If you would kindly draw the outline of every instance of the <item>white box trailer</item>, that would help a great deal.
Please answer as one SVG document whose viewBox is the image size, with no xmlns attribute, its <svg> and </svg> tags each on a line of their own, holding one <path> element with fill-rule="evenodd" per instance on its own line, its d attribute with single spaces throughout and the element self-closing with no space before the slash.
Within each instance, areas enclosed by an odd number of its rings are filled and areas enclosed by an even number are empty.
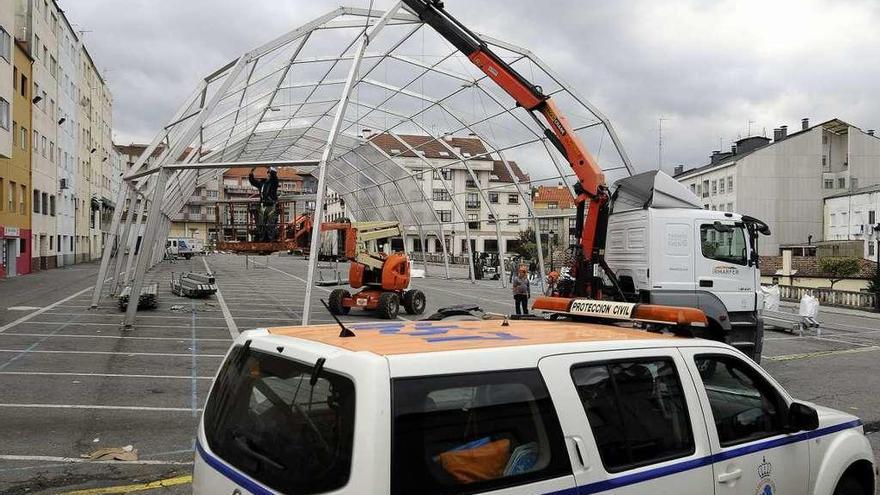
<svg viewBox="0 0 880 495">
<path fill-rule="evenodd" d="M 756 219 L 735 213 L 702 209 L 700 200 L 685 186 L 666 174 L 654 171 L 637 175 L 618 181 L 608 222 L 605 257 L 628 299 L 666 305 L 694 307 L 704 311 L 711 322 L 707 332 L 724 334 L 723 340 L 751 355 L 760 356 L 763 323 L 758 311 L 762 306 L 757 248 L 758 233 L 770 233 L 765 224 Z"/>
</svg>

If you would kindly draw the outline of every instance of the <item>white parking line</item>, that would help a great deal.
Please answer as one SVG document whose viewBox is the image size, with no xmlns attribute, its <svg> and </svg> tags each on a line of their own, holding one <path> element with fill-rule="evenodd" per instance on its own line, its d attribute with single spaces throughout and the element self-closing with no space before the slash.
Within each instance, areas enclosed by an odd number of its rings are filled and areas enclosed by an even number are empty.
<svg viewBox="0 0 880 495">
<path fill-rule="evenodd" d="M 90 286 L 68 297 L 26 315 L 0 327 L 0 334 L 11 328 L 19 324 L 27 321 L 34 317 L 46 312 L 50 310 L 87 292 L 95 286 Z"/>
<path fill-rule="evenodd" d="M 0 353 L 15 353 L 38 354 L 84 354 L 107 355 L 143 356 L 179 357 L 184 357 L 191 358 L 191 353 L 161 353 L 139 352 L 121 352 L 99 351 L 70 351 L 48 350 L 7 349 L 0 349 Z M 200 354 L 196 357 L 218 358 L 222 358 L 226 355 L 220 354 Z"/>
<path fill-rule="evenodd" d="M 13 461 L 44 461 L 64 463 L 78 463 L 101 464 L 126 465 L 172 465 L 179 466 L 192 465 L 193 461 L 175 461 L 153 460 L 148 459 L 133 461 L 101 460 L 93 460 L 81 458 L 52 456 L 24 455 L 0 454 L 0 460 Z"/>
<path fill-rule="evenodd" d="M 183 329 L 182 330 L 190 329 L 190 325 L 177 325 L 173 324 L 165 325 L 157 325 L 139 324 L 137 328 Z M 85 322 L 76 322 L 78 323 L 73 323 L 69 326 L 108 326 L 116 328 L 120 327 L 121 323 L 107 323 Z M 45 321 L 30 321 L 25 324 L 35 324 L 58 325 L 64 323 L 57 321 L 53 322 Z M 225 327 L 219 326 L 197 326 L 196 329 L 211 330 L 221 330 Z"/>
<path fill-rule="evenodd" d="M 217 300 L 221 307 L 224 319 L 232 339 L 236 339 L 240 333 L 232 315 L 229 310 L 218 284 L 216 293 Z M 210 268 L 205 258 L 202 258 L 205 268 L 208 273 L 213 273 Z"/>
<path fill-rule="evenodd" d="M 122 378 L 145 379 L 178 379 L 191 380 L 193 376 L 187 375 L 155 375 L 133 374 L 97 373 L 50 372 L 17 371 L 2 371 L 0 375 L 17 375 L 52 376 L 66 376 L 77 377 Z M 212 380 L 213 376 L 197 376 L 196 378 L 200 380 Z"/>
<path fill-rule="evenodd" d="M 191 409 L 187 407 L 176 408 L 172 407 L 127 406 L 92 405 L 78 404 L 44 404 L 22 403 L 0 403 L 0 408 L 21 408 L 44 409 L 74 409 L 97 410 L 114 410 L 137 411 L 172 412 L 183 412 L 190 413 Z"/>
<path fill-rule="evenodd" d="M 47 336 L 53 338 L 88 338 L 111 339 L 134 340 L 174 341 L 177 342 L 186 342 L 192 339 L 187 338 L 169 337 L 154 337 L 132 336 L 96 335 L 66 334 L 51 334 L 29 333 L 9 333 L 0 335 L 0 337 L 13 337 L 18 336 L 41 337 Z M 196 341 L 217 342 L 230 342 L 229 338 L 197 338 Z"/>
</svg>

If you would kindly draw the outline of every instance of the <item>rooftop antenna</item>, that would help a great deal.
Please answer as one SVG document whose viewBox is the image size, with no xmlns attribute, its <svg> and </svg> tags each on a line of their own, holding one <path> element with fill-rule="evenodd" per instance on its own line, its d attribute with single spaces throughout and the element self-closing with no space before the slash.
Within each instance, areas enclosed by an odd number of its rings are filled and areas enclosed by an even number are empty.
<svg viewBox="0 0 880 495">
<path fill-rule="evenodd" d="M 320 301 L 328 311 L 337 324 L 340 326 L 341 330 L 339 337 L 354 337 L 357 335 L 346 327 L 330 309 L 329 305 L 325 300 L 321 299 Z"/>
</svg>

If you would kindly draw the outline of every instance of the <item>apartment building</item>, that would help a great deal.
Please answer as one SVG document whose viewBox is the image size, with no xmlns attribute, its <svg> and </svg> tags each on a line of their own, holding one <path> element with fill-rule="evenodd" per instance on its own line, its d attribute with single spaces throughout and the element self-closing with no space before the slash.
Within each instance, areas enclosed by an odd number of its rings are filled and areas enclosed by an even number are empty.
<svg viewBox="0 0 880 495">
<path fill-rule="evenodd" d="M 15 8 L 13 3 L 3 2 L 0 6 L 0 159 L 10 159 L 13 147 L 12 110 L 11 106 L 14 94 L 14 67 L 14 58 L 15 52 L 13 35 L 15 22 Z"/>
<path fill-rule="evenodd" d="M 674 177 L 687 186 L 702 199 L 705 209 L 737 212 L 759 218 L 769 225 L 772 235 L 760 239 L 759 250 L 761 255 L 779 255 L 781 248 L 792 245 L 801 246 L 811 239 L 818 240 L 823 233 L 824 198 L 851 189 L 880 183 L 880 140 L 872 130 L 865 131 L 839 119 L 834 119 L 811 126 L 808 119 L 802 119 L 800 131 L 789 134 L 787 125 L 775 129 L 773 140 L 760 136 L 751 136 L 737 141 L 728 152 L 714 151 L 708 164 L 688 170 L 678 166 Z"/>
<path fill-rule="evenodd" d="M 859 241 L 850 243 L 858 247 L 855 251 L 857 256 L 877 261 L 878 251 L 877 242 L 880 236 L 880 183 L 829 196 L 824 199 L 824 223 L 823 238 L 826 242 L 841 241 Z"/>
<path fill-rule="evenodd" d="M 551 243 L 554 251 L 562 250 L 577 242 L 571 234 L 575 224 L 576 209 L 575 204 L 575 199 L 569 188 L 561 183 L 554 186 L 540 186 L 534 190 L 533 199 L 534 210 L 538 223 L 538 230 L 542 236 L 542 241 Z"/>
<path fill-rule="evenodd" d="M 64 15 L 60 15 L 57 35 L 58 51 L 56 124 L 56 167 L 58 178 L 58 207 L 56 213 L 57 242 L 56 251 L 56 265 L 62 266 L 76 263 L 78 251 L 77 238 L 81 236 L 82 226 L 87 225 L 88 219 L 82 212 L 88 211 L 81 206 L 78 196 L 82 179 L 79 173 L 78 150 L 78 105 L 77 90 L 79 50 L 79 40 L 75 32 Z"/>
<path fill-rule="evenodd" d="M 437 218 L 443 225 L 449 255 L 467 254 L 467 232 L 471 239 L 471 250 L 477 252 L 499 252 L 499 240 L 504 244 L 504 251 L 512 250 L 519 241 L 520 232 L 528 227 L 528 209 L 529 193 L 520 194 L 516 183 L 521 183 L 526 191 L 529 179 L 516 162 L 507 162 L 514 176 L 509 173 L 503 162 L 490 154 L 482 141 L 476 136 L 461 137 L 448 135 L 440 138 L 423 135 L 399 135 L 400 141 L 390 134 L 374 134 L 364 129 L 364 136 L 414 175 Z M 443 253 L 438 231 L 427 228 L 425 252 Z M 421 240 L 414 228 L 406 234 L 407 251 L 422 252 Z M 425 224 L 434 224 L 436 219 L 425 219 Z M 501 231 L 500 240 L 496 230 L 496 222 Z M 477 180 L 471 176 L 468 167 L 472 170 Z"/>
<path fill-rule="evenodd" d="M 11 59 L 13 63 L 13 69 L 11 75 L 13 90 L 11 97 L 11 147 L 8 156 L 0 156 L 0 278 L 9 277 L 31 273 L 31 209 L 28 201 L 31 191 L 31 157 L 30 134 L 32 114 L 31 93 L 31 72 L 32 60 L 21 43 L 13 42 Z M 6 62 L 0 59 L 0 65 Z"/>
</svg>

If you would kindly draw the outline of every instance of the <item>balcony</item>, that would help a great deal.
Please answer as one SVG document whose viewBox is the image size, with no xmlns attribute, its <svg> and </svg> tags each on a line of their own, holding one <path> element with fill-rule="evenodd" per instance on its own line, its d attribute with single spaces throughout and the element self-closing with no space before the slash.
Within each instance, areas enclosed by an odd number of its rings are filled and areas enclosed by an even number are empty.
<svg viewBox="0 0 880 495">
<path fill-rule="evenodd" d="M 474 202 L 468 200 L 465 204 L 466 209 L 480 209 L 481 205 L 482 204 L 478 201 Z"/>
</svg>

